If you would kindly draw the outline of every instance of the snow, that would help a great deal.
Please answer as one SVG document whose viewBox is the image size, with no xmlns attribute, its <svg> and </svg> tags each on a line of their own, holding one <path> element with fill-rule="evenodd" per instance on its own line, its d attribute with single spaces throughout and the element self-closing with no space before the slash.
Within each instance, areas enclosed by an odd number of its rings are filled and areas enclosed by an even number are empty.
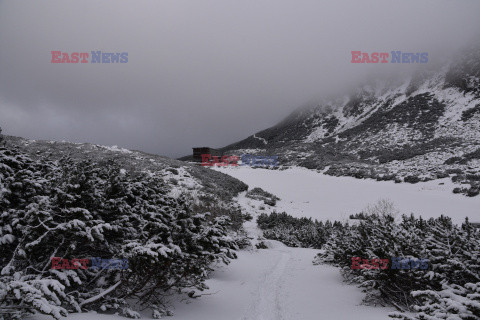
<svg viewBox="0 0 480 320">
<path fill-rule="evenodd" d="M 173 301 L 174 315 L 171 320 L 213 320 L 234 319 L 249 320 L 316 319 L 349 319 L 353 316 L 357 319 L 388 319 L 388 314 L 394 310 L 390 308 L 376 307 L 361 305 L 364 294 L 357 287 L 344 283 L 338 268 L 326 265 L 313 265 L 312 260 L 320 250 L 301 248 L 290 248 L 277 241 L 271 240 L 263 240 L 268 249 L 238 251 L 238 259 L 233 261 L 229 266 L 218 266 L 207 283 L 210 289 L 202 293 L 203 295 L 187 304 L 183 301 Z M 259 207 L 265 207 L 264 211 L 284 210 L 295 216 L 313 216 L 319 218 L 323 217 L 316 208 L 319 204 L 318 195 L 308 191 L 324 190 L 329 183 L 336 181 L 341 190 L 345 184 L 344 179 L 331 177 L 305 169 L 297 168 L 282 171 L 278 170 L 255 169 L 239 167 L 235 168 L 225 168 L 215 167 L 214 169 L 231 175 L 249 184 L 250 189 L 257 186 L 274 193 L 281 198 L 276 207 L 271 207 L 258 200 L 245 197 L 245 191 L 236 198 L 243 210 L 252 214 L 253 220 L 245 223 L 245 228 L 255 244 L 262 233 L 256 226 L 256 218 L 261 211 Z M 331 212 L 335 212 L 336 206 L 343 204 L 344 200 L 339 203 L 331 203 Z M 332 181 L 313 179 L 313 177 L 331 178 Z"/>
<path fill-rule="evenodd" d="M 263 139 L 265 138 L 259 137 L 257 137 L 254 133 L 253 138 L 255 138 L 261 141 L 266 145 L 268 143 L 267 140 Z"/>
<path fill-rule="evenodd" d="M 268 240 L 269 249 L 265 249 L 249 251 L 240 251 L 238 260 L 232 262 L 229 266 L 218 269 L 207 282 L 210 288 L 205 295 L 186 305 L 181 302 L 176 302 L 172 320 L 224 320 L 228 319 L 255 320 L 268 320 L 297 319 L 302 320 L 335 319 L 350 319 L 353 315 L 357 319 L 388 319 L 387 314 L 393 309 L 368 307 L 361 305 L 363 295 L 358 288 L 343 283 L 338 269 L 326 265 L 316 266 L 311 263 L 318 250 L 309 249 L 289 248 L 278 242 Z"/>
<path fill-rule="evenodd" d="M 166 319 L 177 320 L 270 320 L 350 319 L 354 317 L 360 320 L 388 319 L 388 313 L 393 312 L 392 308 L 376 307 L 361 305 L 364 294 L 355 286 L 344 283 L 338 268 L 326 265 L 313 265 L 312 260 L 320 250 L 300 248 L 290 248 L 277 241 L 263 240 L 269 249 L 254 249 L 238 251 L 238 259 L 234 260 L 227 266 L 219 264 L 206 283 L 210 288 L 205 291 L 196 293 L 202 295 L 195 299 L 183 299 L 174 296 L 170 301 L 174 315 Z M 414 212 L 425 217 L 435 217 L 443 213 L 452 217 L 455 222 L 462 222 L 465 216 L 470 216 L 472 221 L 479 220 L 480 197 L 470 198 L 452 193 L 452 184 L 448 179 L 438 180 L 415 184 L 396 184 L 390 181 L 361 180 L 348 177 L 334 177 L 302 168 L 294 168 L 283 170 L 254 169 L 246 167 L 216 167 L 212 169 L 229 174 L 248 184 L 250 188 L 259 187 L 280 197 L 276 207 L 271 207 L 258 200 L 247 198 L 244 191 L 236 199 L 245 211 L 252 213 L 254 220 L 245 223 L 246 230 L 255 244 L 261 235 L 255 221 L 261 211 L 285 211 L 294 216 L 305 216 L 320 219 L 331 219 L 344 220 L 352 213 L 356 213 L 380 199 L 390 199 L 402 213 Z M 125 319 L 119 316 L 84 313 L 70 315 L 68 319 L 79 320 L 94 319 L 109 320 Z M 142 318 L 150 319 L 152 315 L 142 312 Z M 47 319 L 43 315 L 31 319 Z"/>
<path fill-rule="evenodd" d="M 250 149 L 246 148 L 248 149 L 239 149 L 235 150 L 232 154 L 238 155 L 239 156 L 243 154 L 262 154 L 266 152 L 266 149 L 259 149 L 261 148 L 255 149 Z"/>
<path fill-rule="evenodd" d="M 174 179 L 178 181 L 177 185 L 171 184 L 171 189 L 168 196 L 178 197 L 184 193 L 186 189 L 189 190 L 189 193 L 194 196 L 198 196 L 199 192 L 202 188 L 202 186 L 199 181 L 192 177 L 190 173 L 183 167 L 174 169 L 179 173 L 175 175 L 172 171 L 164 170 L 163 175 L 164 180 L 167 181 Z"/>
<path fill-rule="evenodd" d="M 104 149 L 115 152 L 128 153 L 128 154 L 132 153 L 132 151 L 124 148 L 121 148 L 116 145 L 112 146 L 108 146 L 96 145 L 98 147 L 104 148 Z"/>
<path fill-rule="evenodd" d="M 354 286 L 343 283 L 338 268 L 325 265 L 316 266 L 311 263 L 318 250 L 311 249 L 289 248 L 276 241 L 268 240 L 269 249 L 238 251 L 238 259 L 227 266 L 219 265 L 206 284 L 211 288 L 203 292 L 200 298 L 186 300 L 190 303 L 179 300 L 173 301 L 173 316 L 164 318 L 172 320 L 279 320 L 288 319 L 303 320 L 336 319 L 340 320 L 349 319 L 353 316 L 357 319 L 384 320 L 388 319 L 387 314 L 394 310 L 390 308 L 368 307 L 361 304 L 363 293 Z M 92 319 L 115 320 L 126 319 L 119 316 L 85 313 L 69 315 L 68 320 L 88 320 Z M 30 318 L 31 320 L 48 319 L 44 315 Z M 144 319 L 152 318 L 147 314 L 141 314 Z"/>
<path fill-rule="evenodd" d="M 350 177 L 335 177 L 322 174 L 315 171 L 297 167 L 285 170 L 254 169 L 243 167 L 218 167 L 214 169 L 228 174 L 248 184 L 250 188 L 259 187 L 278 196 L 281 200 L 277 202 L 277 211 L 284 211 L 296 217 L 310 217 L 322 220 L 330 219 L 343 221 L 351 214 L 357 213 L 368 206 L 382 199 L 387 199 L 393 202 L 400 213 L 420 215 L 425 218 L 432 217 L 437 217 L 443 214 L 450 216 L 455 223 L 462 223 L 467 215 L 471 222 L 480 222 L 480 197 L 468 197 L 458 194 L 453 194 L 452 191 L 455 186 L 448 178 L 413 184 L 404 183 L 396 184 L 392 181 L 378 181 L 371 179 L 357 179 Z"/>
<path fill-rule="evenodd" d="M 315 128 L 310 135 L 306 137 L 304 141 L 308 143 L 309 142 L 314 142 L 319 140 L 325 137 L 325 134 L 329 131 L 322 126 L 318 126 L 320 127 Z"/>
</svg>

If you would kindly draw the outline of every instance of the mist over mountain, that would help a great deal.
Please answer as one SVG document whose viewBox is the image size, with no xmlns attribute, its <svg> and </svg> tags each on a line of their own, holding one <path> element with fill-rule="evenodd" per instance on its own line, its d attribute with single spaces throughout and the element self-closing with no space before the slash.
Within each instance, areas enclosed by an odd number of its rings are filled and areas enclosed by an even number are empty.
<svg viewBox="0 0 480 320">
<path fill-rule="evenodd" d="M 470 186 L 456 191 L 477 195 L 480 167 L 480 42 L 476 42 L 461 50 L 446 63 L 420 69 L 408 77 L 369 80 L 348 94 L 301 107 L 274 126 L 256 133 L 243 140 L 223 148 L 223 152 L 235 154 L 248 153 L 279 155 L 281 164 L 302 166 L 314 169 L 324 169 L 328 166 L 327 174 L 338 175 L 351 175 L 360 178 L 369 177 L 377 179 L 415 182 L 443 177 L 453 173 L 457 174 L 456 180 Z"/>
<path fill-rule="evenodd" d="M 54 0 L 45 2 L 0 1 L 0 125 L 6 134 L 26 138 L 112 145 L 175 157 L 189 153 L 191 147 L 202 145 L 220 147 L 242 139 L 252 133 L 274 125 L 304 102 L 342 93 L 355 87 L 369 75 L 375 79 L 390 74 L 409 74 L 412 66 L 404 65 L 351 64 L 350 52 L 357 49 L 367 52 L 400 50 L 404 52 L 429 52 L 428 66 L 467 42 L 480 28 L 480 2 L 468 0 L 458 3 L 446 0 L 406 1 L 365 0 L 362 4 L 352 0 L 324 1 L 246 3 L 231 1 L 206 0 L 200 3 L 185 1 L 142 1 L 134 13 L 129 1 L 86 1 L 78 11 L 78 4 Z M 65 53 L 101 51 L 107 53 L 128 52 L 128 63 L 99 63 L 61 64 L 51 63 L 53 50 Z"/>
</svg>

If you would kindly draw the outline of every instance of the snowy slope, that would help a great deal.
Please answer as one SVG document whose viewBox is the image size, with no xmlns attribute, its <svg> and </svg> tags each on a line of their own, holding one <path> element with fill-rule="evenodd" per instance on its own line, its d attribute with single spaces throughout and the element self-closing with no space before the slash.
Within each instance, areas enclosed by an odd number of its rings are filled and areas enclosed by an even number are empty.
<svg viewBox="0 0 480 320">
<path fill-rule="evenodd" d="M 351 177 L 334 177 L 303 168 L 293 168 L 284 170 L 251 169 L 243 167 L 233 168 L 217 168 L 215 169 L 226 173 L 248 184 L 250 188 L 259 187 L 276 195 L 281 199 L 273 209 L 267 207 L 265 211 L 271 210 L 284 211 L 291 215 L 298 217 L 310 217 L 320 220 L 338 220 L 343 221 L 348 218 L 350 214 L 354 214 L 382 199 L 391 200 L 402 215 L 413 213 L 417 216 L 427 217 L 438 217 L 442 214 L 450 216 L 455 223 L 462 223 L 467 216 L 474 222 L 480 222 L 480 197 L 465 197 L 461 195 L 451 193 L 452 183 L 449 179 L 434 180 L 415 184 L 396 184 L 391 181 L 380 181 L 355 179 Z"/>
<path fill-rule="evenodd" d="M 243 140 L 225 147 L 223 151 L 228 154 L 240 154 L 247 150 L 251 153 L 279 155 L 280 164 L 287 166 L 296 165 L 314 169 L 322 169 L 330 165 L 329 174 L 354 176 L 358 178 L 368 177 L 373 179 L 402 181 L 407 177 L 414 176 L 424 180 L 441 178 L 454 171 L 461 175 L 457 182 L 466 181 L 466 189 L 471 189 L 470 196 L 476 195 L 480 190 L 480 96 L 480 49 L 474 45 L 440 68 L 425 67 L 409 78 L 368 83 L 343 96 L 322 101 L 315 105 L 298 109 L 277 125 L 257 133 Z M 455 159 L 465 155 L 469 155 L 463 159 Z"/>
</svg>

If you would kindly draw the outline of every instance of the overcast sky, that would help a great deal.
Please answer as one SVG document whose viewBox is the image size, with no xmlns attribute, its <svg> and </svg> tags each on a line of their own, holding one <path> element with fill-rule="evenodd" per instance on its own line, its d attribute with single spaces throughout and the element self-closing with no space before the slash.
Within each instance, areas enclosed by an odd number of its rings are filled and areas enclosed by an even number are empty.
<svg viewBox="0 0 480 320">
<path fill-rule="evenodd" d="M 368 74 L 401 73 L 409 66 L 351 64 L 351 50 L 428 52 L 430 61 L 462 45 L 480 29 L 480 1 L 404 0 L 349 0 L 295 0 L 141 1 L 0 1 L 0 125 L 6 134 L 35 139 L 63 140 L 121 146 L 174 157 L 189 154 L 193 146 L 222 147 L 275 124 L 305 102 L 341 92 L 364 79 Z M 56 50 L 67 52 L 128 52 L 128 64 L 52 64 L 50 52 Z"/>
</svg>

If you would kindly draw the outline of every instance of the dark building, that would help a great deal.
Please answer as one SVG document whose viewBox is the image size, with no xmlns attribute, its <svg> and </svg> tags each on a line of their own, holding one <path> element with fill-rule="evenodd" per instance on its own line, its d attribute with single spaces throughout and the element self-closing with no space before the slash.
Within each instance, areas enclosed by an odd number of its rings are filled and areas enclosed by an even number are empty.
<svg viewBox="0 0 480 320">
<path fill-rule="evenodd" d="M 223 154 L 222 151 L 217 149 L 206 147 L 196 147 L 198 148 L 193 148 L 193 161 L 196 161 L 201 162 L 202 160 L 201 154 L 210 154 L 213 156 L 220 156 L 220 158 Z"/>
</svg>

